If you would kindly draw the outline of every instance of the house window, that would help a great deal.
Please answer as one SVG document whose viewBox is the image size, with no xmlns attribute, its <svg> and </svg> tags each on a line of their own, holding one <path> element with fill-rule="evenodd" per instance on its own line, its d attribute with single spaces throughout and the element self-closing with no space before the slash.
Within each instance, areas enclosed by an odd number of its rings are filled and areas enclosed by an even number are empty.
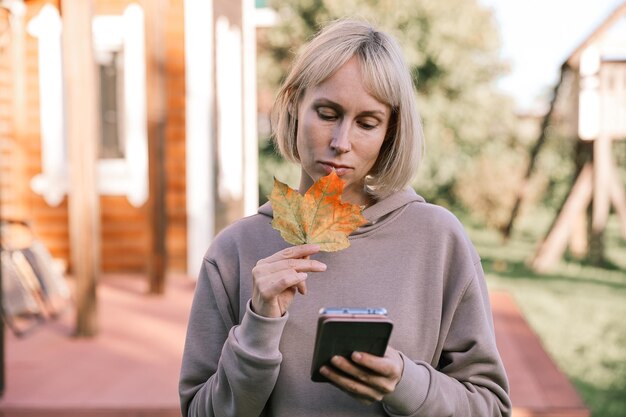
<svg viewBox="0 0 626 417">
<path fill-rule="evenodd" d="M 123 110 L 122 106 L 123 102 L 123 69 L 121 62 L 123 53 L 120 51 L 113 51 L 106 55 L 106 59 L 102 62 L 98 63 L 100 86 L 100 95 L 101 143 L 99 149 L 99 155 L 101 159 L 107 159 L 124 158 L 123 114 Z"/>
<path fill-rule="evenodd" d="M 92 24 L 94 58 L 100 73 L 100 99 L 99 108 L 101 131 L 100 158 L 98 162 L 98 192 L 103 195 L 125 195 L 132 205 L 141 207 L 148 199 L 148 173 L 144 19 L 143 9 L 137 3 L 130 3 L 120 16 L 94 16 Z M 61 35 L 62 23 L 57 9 L 47 3 L 29 23 L 27 31 L 38 39 L 39 49 L 39 75 L 42 151 L 42 172 L 31 179 L 31 187 L 35 193 L 42 195 L 49 205 L 55 206 L 61 203 L 69 188 L 69 171 L 67 167 L 66 142 L 63 122 L 64 118 Z"/>
<path fill-rule="evenodd" d="M 100 193 L 108 195 L 125 195 L 130 203 L 135 206 L 140 206 L 146 202 L 148 197 L 148 176 L 147 131 L 144 14 L 140 6 L 132 2 L 121 15 L 111 15 L 95 16 L 93 20 L 93 37 L 95 58 L 100 70 L 100 92 L 101 136 L 100 159 L 98 169 Z"/>
</svg>

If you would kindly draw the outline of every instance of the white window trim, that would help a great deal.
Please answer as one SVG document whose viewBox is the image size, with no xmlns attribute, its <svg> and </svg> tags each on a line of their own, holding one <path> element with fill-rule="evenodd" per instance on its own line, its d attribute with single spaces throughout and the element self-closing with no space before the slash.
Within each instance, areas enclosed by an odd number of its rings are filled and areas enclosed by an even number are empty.
<svg viewBox="0 0 626 417">
<path fill-rule="evenodd" d="M 148 197 L 148 159 L 147 136 L 144 13 L 139 4 L 133 3 L 126 8 L 121 16 L 95 16 L 92 22 L 95 56 L 100 48 L 124 48 L 124 114 L 123 131 L 125 146 L 125 157 L 117 159 L 100 159 L 98 163 L 98 187 L 100 195 L 125 195 L 130 203 L 137 207 L 144 204 Z M 48 4 L 28 23 L 28 32 L 39 39 L 39 68 L 46 71 L 39 71 L 42 153 L 42 172 L 31 179 L 31 187 L 35 193 L 41 195 L 50 206 L 57 206 L 62 202 L 69 189 L 65 132 L 63 122 L 65 117 L 64 112 L 61 36 L 62 25 L 58 9 Z"/>
<path fill-rule="evenodd" d="M 243 135 L 243 101 L 242 68 L 242 38 L 241 29 L 235 25 L 231 25 L 227 17 L 219 16 L 215 22 L 216 86 L 216 99 L 219 110 L 217 127 L 219 171 L 218 194 L 222 201 L 241 200 L 243 196 L 243 168 L 244 158 Z"/>
<path fill-rule="evenodd" d="M 69 187 L 69 183 L 67 167 L 67 153 L 65 136 L 64 115 L 61 32 L 62 28 L 61 18 L 57 9 L 49 4 L 45 4 L 40 11 L 28 24 L 27 29 L 28 33 L 38 39 L 39 52 L 38 56 L 39 76 L 41 137 L 42 146 L 41 155 L 42 173 L 35 176 L 31 181 L 31 187 L 35 193 L 41 195 L 50 206 L 58 206 L 62 201 Z"/>
<path fill-rule="evenodd" d="M 185 55 L 186 163 L 187 274 L 194 278 L 198 276 L 202 258 L 215 233 L 214 223 L 215 211 L 215 176 L 214 167 L 215 153 L 214 86 L 213 57 L 214 51 L 213 0 L 184 0 Z"/>
<path fill-rule="evenodd" d="M 257 53 L 256 46 L 255 2 L 251 0 L 242 0 L 242 27 L 243 49 L 243 93 L 244 159 L 244 215 L 248 216 L 257 212 L 259 201 L 258 166 L 258 156 L 259 148 L 257 124 L 258 120 L 257 103 L 257 90 L 256 75 L 257 71 L 256 60 Z"/>
</svg>

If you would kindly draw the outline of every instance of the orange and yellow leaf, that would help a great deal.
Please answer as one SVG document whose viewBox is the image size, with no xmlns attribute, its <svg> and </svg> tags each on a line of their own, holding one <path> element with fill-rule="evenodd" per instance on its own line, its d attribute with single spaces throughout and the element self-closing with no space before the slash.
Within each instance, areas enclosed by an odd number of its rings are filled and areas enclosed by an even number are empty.
<svg viewBox="0 0 626 417">
<path fill-rule="evenodd" d="M 333 172 L 328 175 L 319 179 L 303 196 L 283 183 L 275 179 L 273 191 L 269 197 L 272 205 L 274 218 L 271 225 L 282 234 L 283 240 L 295 245 L 311 243 L 320 245 L 322 251 L 337 251 L 351 246 L 347 236 L 366 222 L 360 206 L 340 201 L 344 186 L 343 181 Z"/>
</svg>

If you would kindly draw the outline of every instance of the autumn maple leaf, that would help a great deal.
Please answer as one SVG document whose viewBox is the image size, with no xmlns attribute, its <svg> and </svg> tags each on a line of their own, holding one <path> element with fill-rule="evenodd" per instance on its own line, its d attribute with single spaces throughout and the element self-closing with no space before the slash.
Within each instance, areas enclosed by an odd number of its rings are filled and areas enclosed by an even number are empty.
<svg viewBox="0 0 626 417">
<path fill-rule="evenodd" d="M 319 179 L 303 196 L 275 178 L 274 187 L 269 198 L 272 205 L 274 219 L 272 223 L 273 228 L 279 231 L 284 240 L 295 245 L 311 243 L 320 245 L 321 250 L 329 252 L 341 250 L 350 246 L 348 235 L 366 222 L 360 206 L 340 201 L 344 186 L 343 182 L 334 171 L 328 175 Z"/>
</svg>

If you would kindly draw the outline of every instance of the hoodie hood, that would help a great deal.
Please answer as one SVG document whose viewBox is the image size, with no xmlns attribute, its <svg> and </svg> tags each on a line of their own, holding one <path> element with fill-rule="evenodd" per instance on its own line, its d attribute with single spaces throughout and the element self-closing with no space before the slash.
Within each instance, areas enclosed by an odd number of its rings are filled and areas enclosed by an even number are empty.
<svg viewBox="0 0 626 417">
<path fill-rule="evenodd" d="M 376 227 L 387 218 L 394 213 L 411 203 L 425 203 L 424 198 L 419 195 L 411 188 L 407 188 L 391 195 L 384 199 L 379 201 L 363 210 L 363 216 L 369 221 L 353 233 L 353 235 L 359 234 L 367 232 Z M 273 213 L 271 203 L 267 202 L 258 209 L 258 213 L 269 217 L 273 219 Z"/>
</svg>

